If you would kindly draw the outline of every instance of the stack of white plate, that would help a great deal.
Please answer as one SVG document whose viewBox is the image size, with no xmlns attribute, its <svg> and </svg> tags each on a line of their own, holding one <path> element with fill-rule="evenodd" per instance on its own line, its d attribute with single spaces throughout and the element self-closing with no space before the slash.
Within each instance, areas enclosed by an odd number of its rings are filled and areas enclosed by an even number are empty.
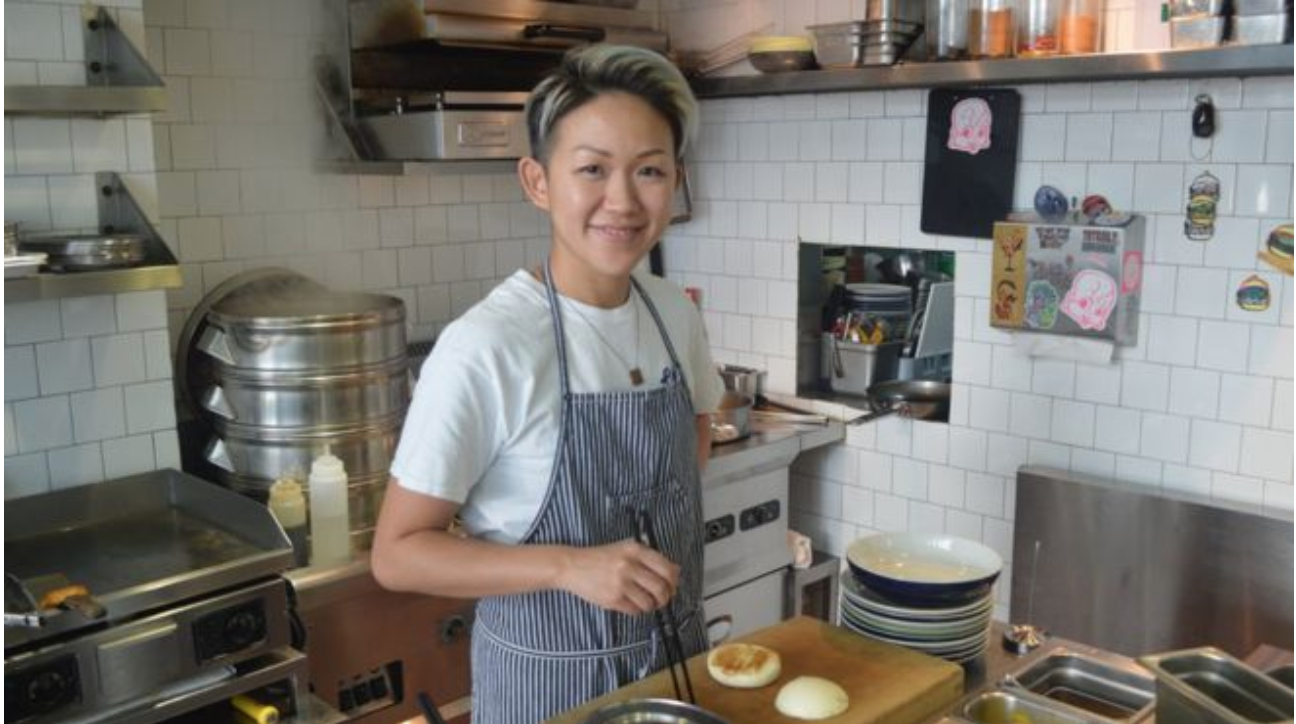
<svg viewBox="0 0 1296 724">
<path fill-rule="evenodd" d="M 841 575 L 841 625 L 857 633 L 960 663 L 968 663 L 986 651 L 993 605 L 992 585 L 1002 570 L 1002 558 L 982 543 L 943 534 L 893 533 L 869 536 L 855 541 L 847 548 L 848 570 Z"/>
<path fill-rule="evenodd" d="M 841 626 L 856 633 L 958 663 L 968 663 L 983 653 L 988 645 L 990 621 L 993 608 L 992 596 L 988 594 L 971 602 L 951 606 L 921 607 L 902 604 L 888 599 L 859 583 L 849 570 L 841 574 Z"/>
</svg>

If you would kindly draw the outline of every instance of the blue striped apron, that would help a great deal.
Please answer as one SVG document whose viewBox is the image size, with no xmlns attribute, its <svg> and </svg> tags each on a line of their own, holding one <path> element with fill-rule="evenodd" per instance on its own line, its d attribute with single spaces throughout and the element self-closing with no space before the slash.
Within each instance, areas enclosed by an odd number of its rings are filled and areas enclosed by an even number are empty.
<svg viewBox="0 0 1296 724">
<path fill-rule="evenodd" d="M 663 555 L 682 566 L 677 593 L 671 603 L 686 657 L 707 648 L 701 605 L 702 519 L 694 407 L 678 358 L 655 307 L 636 281 L 631 283 L 651 314 L 671 359 L 664 386 L 646 391 L 575 393 L 571 392 L 564 329 L 558 300 L 547 264 L 544 275 L 558 356 L 562 402 L 556 458 L 545 499 L 522 544 L 592 547 L 635 537 L 635 512 L 645 508 L 652 516 Z M 663 668 L 667 659 L 651 614 L 631 615 L 605 610 L 563 590 L 544 590 L 520 594 L 488 597 L 478 601 L 472 639 L 472 721 L 476 724 L 524 724 L 542 721 Z"/>
</svg>

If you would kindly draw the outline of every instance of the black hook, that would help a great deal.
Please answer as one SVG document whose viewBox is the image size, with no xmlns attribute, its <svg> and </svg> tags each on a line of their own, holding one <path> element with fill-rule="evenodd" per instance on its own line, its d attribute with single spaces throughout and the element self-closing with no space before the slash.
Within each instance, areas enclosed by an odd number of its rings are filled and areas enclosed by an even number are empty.
<svg viewBox="0 0 1296 724">
<path fill-rule="evenodd" d="M 1209 138 L 1215 133 L 1215 110 L 1211 96 L 1204 94 L 1200 94 L 1195 99 L 1196 104 L 1192 113 L 1192 134 L 1198 138 Z"/>
</svg>

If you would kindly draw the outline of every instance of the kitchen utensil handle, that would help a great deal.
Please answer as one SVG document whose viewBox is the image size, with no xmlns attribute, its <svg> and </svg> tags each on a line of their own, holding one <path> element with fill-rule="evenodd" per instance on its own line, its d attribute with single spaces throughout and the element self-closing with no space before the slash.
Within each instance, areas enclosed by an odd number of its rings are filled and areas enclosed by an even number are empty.
<svg viewBox="0 0 1296 724">
<path fill-rule="evenodd" d="M 417 695 L 418 704 L 428 724 L 446 724 L 444 718 L 440 716 L 439 711 L 435 704 L 430 697 L 425 691 L 420 691 Z"/>
</svg>

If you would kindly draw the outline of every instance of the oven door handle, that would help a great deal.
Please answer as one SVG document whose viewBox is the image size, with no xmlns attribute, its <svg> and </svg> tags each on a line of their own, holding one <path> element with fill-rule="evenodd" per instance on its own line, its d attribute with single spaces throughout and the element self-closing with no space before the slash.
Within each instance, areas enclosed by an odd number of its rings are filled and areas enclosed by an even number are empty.
<svg viewBox="0 0 1296 724">
<path fill-rule="evenodd" d="M 577 40 L 595 43 L 603 41 L 606 36 L 606 32 L 603 28 L 571 25 L 558 25 L 546 23 L 526 24 L 523 31 L 524 37 L 529 39 L 548 38 Z"/>
</svg>

